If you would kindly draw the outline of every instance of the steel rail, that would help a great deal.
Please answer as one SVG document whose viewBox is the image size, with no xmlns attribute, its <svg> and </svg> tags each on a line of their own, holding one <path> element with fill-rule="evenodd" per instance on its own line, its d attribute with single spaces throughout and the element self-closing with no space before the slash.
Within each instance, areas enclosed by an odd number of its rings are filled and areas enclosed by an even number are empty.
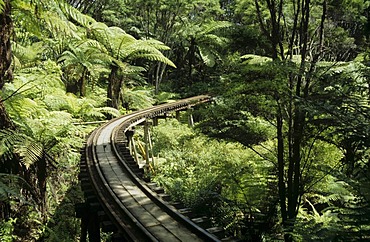
<svg viewBox="0 0 370 242">
<path fill-rule="evenodd" d="M 191 98 L 185 99 L 172 103 L 164 104 L 131 113 L 115 119 L 111 120 L 95 130 L 88 138 L 84 151 L 86 156 L 86 169 L 89 181 L 96 195 L 98 201 L 104 212 L 117 229 L 119 234 L 126 241 L 220 241 L 217 237 L 199 226 L 177 211 L 174 207 L 167 203 L 148 187 L 145 182 L 135 175 L 125 160 L 124 156 L 120 154 L 117 144 L 117 139 L 123 136 L 125 131 L 132 127 L 148 119 L 170 112 L 186 109 L 200 103 L 207 102 L 212 99 L 208 96 L 198 96 Z"/>
</svg>

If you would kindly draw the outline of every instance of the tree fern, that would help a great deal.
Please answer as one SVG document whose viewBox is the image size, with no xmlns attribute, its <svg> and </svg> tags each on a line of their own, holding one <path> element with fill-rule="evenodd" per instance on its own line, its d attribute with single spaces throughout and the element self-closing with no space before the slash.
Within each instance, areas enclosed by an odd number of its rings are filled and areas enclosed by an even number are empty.
<svg viewBox="0 0 370 242">
<path fill-rule="evenodd" d="M 96 38 L 96 40 L 103 44 L 110 53 L 112 57 L 119 59 L 123 61 L 131 60 L 137 58 L 141 58 L 140 53 L 147 53 L 153 55 L 157 55 L 156 61 L 160 61 L 170 65 L 175 66 L 172 62 L 163 55 L 159 50 L 166 50 L 169 48 L 159 41 L 151 40 L 137 40 L 132 36 L 128 34 L 120 28 L 116 27 L 109 27 L 102 23 L 96 22 L 90 26 L 92 33 Z"/>
</svg>

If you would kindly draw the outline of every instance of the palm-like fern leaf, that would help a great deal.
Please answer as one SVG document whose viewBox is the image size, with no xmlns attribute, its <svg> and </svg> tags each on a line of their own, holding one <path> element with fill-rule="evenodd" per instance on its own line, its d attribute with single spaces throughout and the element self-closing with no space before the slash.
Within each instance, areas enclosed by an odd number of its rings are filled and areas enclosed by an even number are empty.
<svg viewBox="0 0 370 242">
<path fill-rule="evenodd" d="M 64 20 L 59 16 L 52 12 L 45 12 L 42 17 L 44 19 L 46 26 L 53 34 L 57 36 L 61 36 L 65 37 L 66 35 L 75 38 L 80 38 L 78 34 L 77 33 L 77 27 L 71 22 Z"/>
<path fill-rule="evenodd" d="M 15 153 L 19 154 L 21 158 L 24 165 L 28 167 L 35 162 L 40 159 L 43 155 L 43 148 L 36 142 L 28 136 L 21 132 L 10 130 L 2 130 L 0 133 L 0 143 L 3 149 L 3 153 L 1 157 L 7 159 L 12 158 Z"/>
<path fill-rule="evenodd" d="M 218 21 L 216 22 L 211 22 L 205 25 L 202 32 L 203 33 L 205 34 L 213 32 L 217 30 L 218 30 L 231 27 L 232 25 L 232 23 L 225 21 Z"/>
<path fill-rule="evenodd" d="M 144 39 L 145 43 L 159 50 L 170 50 L 170 47 L 169 47 L 162 42 L 154 39 Z"/>
<path fill-rule="evenodd" d="M 3 0 L 0 0 L 0 14 L 2 14 L 4 10 L 5 6 L 5 4 Z"/>
<path fill-rule="evenodd" d="M 33 62 L 39 58 L 41 53 L 44 51 L 43 44 L 44 43 L 38 42 L 34 43 L 31 45 L 27 46 L 23 46 L 19 43 L 17 42 L 13 42 L 12 45 L 13 52 L 14 54 L 20 62 L 25 63 Z"/>
<path fill-rule="evenodd" d="M 215 57 L 216 55 L 218 57 L 217 53 L 214 53 L 210 50 L 206 48 L 203 48 L 199 47 L 199 51 L 202 59 L 206 66 L 212 67 L 216 64 Z"/>
<path fill-rule="evenodd" d="M 82 13 L 76 9 L 71 6 L 71 5 L 66 3 L 62 1 L 60 1 L 59 4 L 60 7 L 63 12 L 72 19 L 79 24 L 84 27 L 89 27 L 91 24 L 96 22 L 93 18 L 89 16 Z"/>
<path fill-rule="evenodd" d="M 138 88 L 131 89 L 127 88 L 123 91 L 124 93 L 125 101 L 129 103 L 130 108 L 135 109 L 140 109 L 147 108 L 153 105 L 154 103 L 154 99 L 152 96 L 152 90 L 148 89 Z"/>
<path fill-rule="evenodd" d="M 176 68 L 176 66 L 173 62 L 163 55 L 159 55 L 150 53 L 142 53 L 144 54 L 140 54 L 136 55 L 136 58 L 142 58 L 151 61 L 156 61 L 164 63 L 175 68 Z"/>
</svg>

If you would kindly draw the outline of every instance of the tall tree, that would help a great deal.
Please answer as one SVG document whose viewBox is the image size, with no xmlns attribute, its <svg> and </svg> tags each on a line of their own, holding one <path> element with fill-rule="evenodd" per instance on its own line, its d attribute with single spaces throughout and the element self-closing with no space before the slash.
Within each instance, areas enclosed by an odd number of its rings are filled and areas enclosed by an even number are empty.
<svg viewBox="0 0 370 242">
<path fill-rule="evenodd" d="M 288 4 L 281 0 L 254 0 L 255 7 L 260 28 L 269 41 L 272 59 L 276 68 L 285 68 L 283 72 L 277 71 L 277 79 L 280 83 L 277 89 L 268 91 L 275 103 L 275 119 L 277 142 L 277 164 L 278 186 L 280 202 L 280 208 L 283 225 L 286 230 L 285 241 L 293 241 L 291 233 L 297 216 L 302 196 L 305 191 L 304 174 L 305 164 L 304 149 L 308 140 L 307 131 L 309 114 L 304 104 L 311 98 L 318 62 L 323 57 L 324 29 L 327 11 L 326 0 L 316 3 L 309 0 L 295 0 Z M 314 17 L 313 13 L 317 8 L 321 9 L 321 14 L 314 13 L 320 17 Z M 268 18 L 263 14 L 268 13 Z"/>
</svg>

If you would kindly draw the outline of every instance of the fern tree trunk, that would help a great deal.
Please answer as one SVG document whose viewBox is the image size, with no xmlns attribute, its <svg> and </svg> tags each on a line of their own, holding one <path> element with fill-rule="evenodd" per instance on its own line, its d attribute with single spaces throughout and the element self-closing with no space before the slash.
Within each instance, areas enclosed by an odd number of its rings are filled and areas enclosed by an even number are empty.
<svg viewBox="0 0 370 242">
<path fill-rule="evenodd" d="M 118 73 L 119 69 L 117 66 L 113 65 L 111 67 L 111 72 L 109 76 L 109 81 L 108 85 L 107 96 L 108 100 L 107 101 L 107 105 L 108 107 L 112 107 L 117 109 L 119 108 L 120 92 L 122 83 L 122 79 L 120 77 Z"/>
<path fill-rule="evenodd" d="M 11 44 L 10 40 L 13 30 L 13 25 L 11 17 L 11 9 L 10 0 L 4 0 L 4 11 L 0 13 L 0 90 L 2 89 L 6 81 L 12 79 L 11 62 Z M 14 128 L 13 124 L 7 113 L 3 101 L 0 95 L 0 130 Z M 8 218 L 10 215 L 10 204 L 6 202 L 0 202 L 0 220 Z M 5 172 L 11 172 L 8 166 L 10 164 L 1 162 L 0 165 L 0 171 Z"/>
<path fill-rule="evenodd" d="M 192 79 L 193 65 L 195 61 L 195 53 L 196 45 L 195 38 L 193 37 L 191 37 L 190 41 L 190 45 L 188 55 L 188 66 L 189 64 L 188 71 L 188 76 L 190 84 L 192 84 L 193 80 Z"/>
<path fill-rule="evenodd" d="M 11 65 L 12 59 L 11 44 L 10 40 L 13 32 L 13 25 L 11 17 L 11 9 L 10 0 L 4 0 L 5 6 L 4 11 L 0 15 L 0 90 L 2 89 L 6 81 L 12 80 L 12 74 Z M 3 102 L 0 96 L 0 129 L 5 129 L 14 127 L 6 111 Z"/>
<path fill-rule="evenodd" d="M 80 97 L 85 97 L 86 95 L 86 78 L 88 74 L 88 70 L 86 69 L 84 69 L 82 74 L 78 82 L 79 90 Z"/>
<path fill-rule="evenodd" d="M 39 205 L 41 213 L 42 211 L 42 216 L 45 223 L 46 218 L 47 208 L 46 197 L 47 199 L 46 192 L 47 168 L 46 156 L 44 154 L 41 159 L 39 159 L 37 163 L 35 165 L 37 166 L 36 171 L 37 169 L 37 178 L 39 193 L 40 204 Z"/>
<path fill-rule="evenodd" d="M 5 6 L 4 11 L 0 15 L 0 88 L 1 90 L 7 80 L 12 79 L 11 60 L 12 55 L 11 48 L 11 42 L 10 42 L 13 31 L 13 23 L 11 17 L 11 9 L 10 0 L 4 0 Z"/>
</svg>

